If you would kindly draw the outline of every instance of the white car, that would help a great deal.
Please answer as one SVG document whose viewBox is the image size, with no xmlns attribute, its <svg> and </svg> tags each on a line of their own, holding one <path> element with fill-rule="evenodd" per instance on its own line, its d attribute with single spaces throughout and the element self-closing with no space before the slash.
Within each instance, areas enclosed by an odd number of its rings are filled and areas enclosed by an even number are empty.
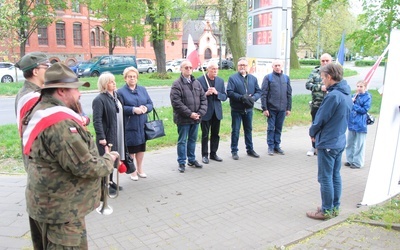
<svg viewBox="0 0 400 250">
<path fill-rule="evenodd" d="M 0 82 L 3 83 L 8 83 L 12 82 L 21 81 L 25 80 L 23 73 L 20 69 L 16 68 L 13 63 L 7 62 L 0 62 Z"/>
<path fill-rule="evenodd" d="M 136 60 L 137 66 L 137 70 L 138 68 L 139 73 L 143 73 L 148 72 L 146 73 L 151 73 L 156 71 L 156 67 L 154 62 L 150 59 L 144 58 L 137 58 Z"/>
<path fill-rule="evenodd" d="M 174 60 L 170 62 L 166 63 L 166 71 L 169 72 L 173 72 L 175 73 L 180 72 L 180 67 L 181 63 L 186 59 L 176 59 L 178 60 Z"/>
</svg>

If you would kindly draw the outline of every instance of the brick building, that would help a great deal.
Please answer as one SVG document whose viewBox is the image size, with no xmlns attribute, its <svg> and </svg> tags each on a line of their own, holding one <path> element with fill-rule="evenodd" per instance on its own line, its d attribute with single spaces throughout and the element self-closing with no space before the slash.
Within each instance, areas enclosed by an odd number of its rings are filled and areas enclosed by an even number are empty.
<svg viewBox="0 0 400 250">
<path fill-rule="evenodd" d="M 101 25 L 101 21 L 91 17 L 87 6 L 77 4 L 76 6 L 72 5 L 71 9 L 61 10 L 57 10 L 57 21 L 46 27 L 38 27 L 37 31 L 30 36 L 26 46 L 26 53 L 37 51 L 45 52 L 49 57 L 51 62 L 56 62 L 60 61 L 70 65 L 77 61 L 87 60 L 98 55 L 106 55 L 109 53 L 107 41 L 108 37 Z M 156 59 L 153 47 L 152 48 L 148 35 L 143 39 L 137 42 L 132 38 L 128 38 L 124 41 L 123 39 L 118 39 L 113 54 L 128 54 L 135 55 L 139 58 L 145 58 Z M 182 31 L 176 33 L 176 40 L 170 41 L 165 41 L 166 53 L 167 60 L 182 58 Z M 16 62 L 20 58 L 15 54 L 19 54 L 19 47 L 15 48 L 3 48 L 2 51 L 7 51 L 4 56 L 0 56 L 0 61 L 9 61 Z M 181 22 L 172 24 L 175 28 L 181 26 Z"/>
</svg>

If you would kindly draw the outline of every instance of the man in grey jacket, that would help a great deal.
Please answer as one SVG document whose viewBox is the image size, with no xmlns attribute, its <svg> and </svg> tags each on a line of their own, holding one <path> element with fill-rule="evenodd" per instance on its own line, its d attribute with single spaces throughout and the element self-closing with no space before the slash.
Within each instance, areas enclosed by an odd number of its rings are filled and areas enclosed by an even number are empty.
<svg viewBox="0 0 400 250">
<path fill-rule="evenodd" d="M 199 123 L 201 122 L 201 118 L 206 114 L 207 108 L 207 99 L 204 91 L 199 81 L 196 80 L 192 75 L 192 65 L 190 61 L 186 60 L 181 63 L 181 74 L 179 78 L 175 80 L 171 88 L 170 97 L 171 103 L 173 110 L 173 117 L 174 121 L 177 125 L 178 135 L 177 152 L 178 156 L 179 172 L 183 173 L 185 170 L 186 158 L 188 161 L 188 165 L 197 168 L 202 168 L 201 164 L 197 162 L 195 155 L 196 139 L 197 141 Z"/>
</svg>

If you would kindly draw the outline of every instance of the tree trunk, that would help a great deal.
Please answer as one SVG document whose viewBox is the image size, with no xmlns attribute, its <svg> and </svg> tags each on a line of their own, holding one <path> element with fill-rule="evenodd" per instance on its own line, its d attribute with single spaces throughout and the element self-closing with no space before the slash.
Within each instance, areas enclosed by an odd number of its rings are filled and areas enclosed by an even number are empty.
<svg viewBox="0 0 400 250">
<path fill-rule="evenodd" d="M 160 73 L 166 73 L 166 63 L 165 42 L 162 40 L 155 40 L 157 41 L 153 41 L 153 46 L 156 58 L 157 72 Z"/>
</svg>

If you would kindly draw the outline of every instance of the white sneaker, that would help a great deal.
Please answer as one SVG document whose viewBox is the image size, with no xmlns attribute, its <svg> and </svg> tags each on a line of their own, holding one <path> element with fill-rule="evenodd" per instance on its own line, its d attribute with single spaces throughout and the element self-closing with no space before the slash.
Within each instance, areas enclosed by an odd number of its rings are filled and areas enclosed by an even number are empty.
<svg viewBox="0 0 400 250">
<path fill-rule="evenodd" d="M 307 152 L 307 156 L 313 156 L 315 151 L 315 150 L 316 149 L 312 148 L 308 151 Z"/>
</svg>

